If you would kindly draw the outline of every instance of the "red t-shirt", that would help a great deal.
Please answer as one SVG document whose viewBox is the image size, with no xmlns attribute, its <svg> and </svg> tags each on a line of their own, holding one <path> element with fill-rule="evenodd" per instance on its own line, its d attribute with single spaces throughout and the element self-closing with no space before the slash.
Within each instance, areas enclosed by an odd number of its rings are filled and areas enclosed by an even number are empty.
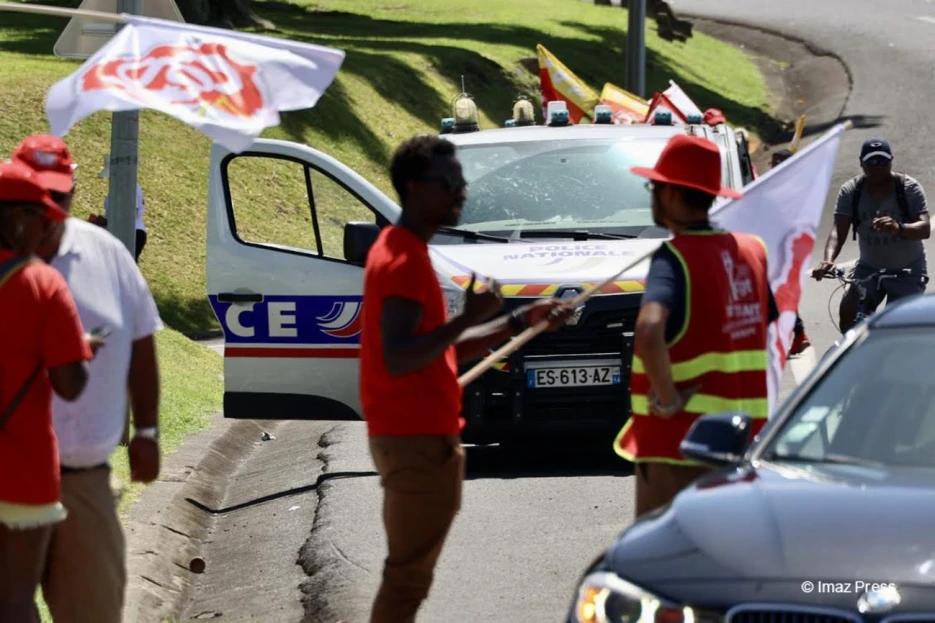
<svg viewBox="0 0 935 623">
<path fill-rule="evenodd" d="M 73 298 L 61 274 L 45 263 L 35 262 L 13 273 L 0 288 L 0 413 L 4 412 L 39 362 L 47 369 L 78 361 L 90 360 L 92 354 L 84 339 L 84 333 Z M 0 431 L 0 501 L 23 504 L 44 505 L 60 500 L 60 481 L 58 449 L 52 422 L 52 388 L 45 369 L 34 381 L 30 389 Z M 16 256 L 9 250 L 0 250 L 0 264 Z"/>
<path fill-rule="evenodd" d="M 421 304 L 423 313 L 416 334 L 428 333 L 447 322 L 447 306 L 430 259 L 426 243 L 404 228 L 393 226 L 384 229 L 369 252 L 365 270 L 362 322 L 360 390 L 363 409 L 370 435 L 439 435 L 458 434 L 463 426 L 461 417 L 462 395 L 458 380 L 456 348 L 452 346 L 440 357 L 421 369 L 393 378 L 386 369 L 383 358 L 381 319 L 384 299 L 393 296 L 410 299 Z"/>
</svg>

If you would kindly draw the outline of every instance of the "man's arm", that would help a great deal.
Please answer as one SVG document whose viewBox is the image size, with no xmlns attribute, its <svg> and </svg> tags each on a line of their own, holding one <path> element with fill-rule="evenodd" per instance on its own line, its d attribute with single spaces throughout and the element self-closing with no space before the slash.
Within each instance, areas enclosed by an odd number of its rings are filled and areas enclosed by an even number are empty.
<svg viewBox="0 0 935 623">
<path fill-rule="evenodd" d="M 911 223 L 903 224 L 902 229 L 901 238 L 908 240 L 925 240 L 931 237 L 931 230 L 929 214 L 926 212 L 918 215 L 917 220 Z"/>
<path fill-rule="evenodd" d="M 842 249 L 852 224 L 852 218 L 848 215 L 835 213 L 834 218 L 834 226 L 830 231 L 825 247 L 824 254 L 824 261 L 828 263 L 834 263 Z"/>
<path fill-rule="evenodd" d="M 46 315 L 47 320 L 43 330 L 42 356 L 48 371 L 49 380 L 54 392 L 64 400 L 71 401 L 77 400 L 85 389 L 89 376 L 89 367 L 87 363 L 94 356 L 88 339 L 85 335 L 74 300 L 63 278 L 56 272 L 55 277 L 58 282 L 56 291 L 48 300 L 50 308 Z"/>
<path fill-rule="evenodd" d="M 662 405 L 672 405 L 680 398 L 671 373 L 671 362 L 665 337 L 666 326 L 670 310 L 661 303 L 651 302 L 641 306 L 635 329 L 634 342 L 635 349 L 643 363 L 645 371 L 653 391 Z"/>
<path fill-rule="evenodd" d="M 153 336 L 147 336 L 132 343 L 130 366 L 128 380 L 134 425 L 136 429 L 157 427 L 159 423 L 160 378 L 158 367 L 155 340 Z"/>
<path fill-rule="evenodd" d="M 908 240 L 924 240 L 930 238 L 931 234 L 931 229 L 926 196 L 922 187 L 918 182 L 906 183 L 906 195 L 907 201 L 910 211 L 910 222 L 903 224 L 901 238 Z M 915 220 L 911 220 L 914 215 Z"/>
<path fill-rule="evenodd" d="M 415 334 L 423 315 L 422 305 L 416 301 L 398 296 L 391 296 L 384 299 L 381 320 L 381 327 L 384 364 L 391 375 L 400 376 L 424 367 L 442 355 L 446 349 L 457 341 L 470 325 L 466 316 L 462 314 L 431 331 L 420 335 Z"/>
<path fill-rule="evenodd" d="M 457 355 L 459 361 L 467 361 L 472 360 L 484 354 L 491 348 L 500 345 L 514 335 L 514 330 L 510 323 L 510 315 L 505 315 L 481 325 L 467 329 L 456 341 Z"/>
</svg>

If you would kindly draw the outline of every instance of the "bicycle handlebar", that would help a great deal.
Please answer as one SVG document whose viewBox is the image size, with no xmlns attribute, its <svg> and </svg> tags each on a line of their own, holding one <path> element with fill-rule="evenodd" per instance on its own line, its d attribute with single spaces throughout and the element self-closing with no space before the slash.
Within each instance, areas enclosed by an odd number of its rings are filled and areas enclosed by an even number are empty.
<svg viewBox="0 0 935 623">
<path fill-rule="evenodd" d="M 920 276 L 927 284 L 928 278 L 924 273 L 918 272 L 908 268 L 898 270 L 880 269 L 861 279 L 849 278 L 845 276 L 845 269 L 837 267 L 832 271 L 825 272 L 829 276 L 835 277 L 841 281 L 850 284 L 861 284 L 866 283 L 874 279 L 893 279 L 910 276 Z"/>
</svg>

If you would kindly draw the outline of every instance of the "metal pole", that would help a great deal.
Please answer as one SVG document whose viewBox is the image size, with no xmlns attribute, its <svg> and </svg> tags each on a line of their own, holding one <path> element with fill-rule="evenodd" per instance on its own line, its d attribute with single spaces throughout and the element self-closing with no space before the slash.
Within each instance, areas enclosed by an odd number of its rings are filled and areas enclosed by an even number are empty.
<svg viewBox="0 0 935 623">
<path fill-rule="evenodd" d="M 627 89 L 640 97 L 646 98 L 645 75 L 646 60 L 645 35 L 645 29 L 647 0 L 628 0 L 627 4 L 628 10 L 628 31 L 627 36 L 628 40 L 627 61 Z"/>
<path fill-rule="evenodd" d="M 113 112 L 111 141 L 109 192 L 108 228 L 126 247 L 135 258 L 136 246 L 136 195 L 138 170 L 139 111 Z M 117 12 L 138 15 L 143 14 L 143 0 L 117 0 Z"/>
</svg>

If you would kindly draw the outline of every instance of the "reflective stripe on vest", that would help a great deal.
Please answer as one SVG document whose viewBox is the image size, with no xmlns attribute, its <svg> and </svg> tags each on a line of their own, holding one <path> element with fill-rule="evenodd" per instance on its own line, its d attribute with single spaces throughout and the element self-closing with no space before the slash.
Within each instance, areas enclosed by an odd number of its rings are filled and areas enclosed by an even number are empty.
<svg viewBox="0 0 935 623">
<path fill-rule="evenodd" d="M 685 382 L 711 372 L 723 372 L 764 371 L 768 369 L 768 355 L 764 349 L 723 353 L 716 352 L 706 353 L 688 361 L 673 363 L 671 367 L 674 382 L 679 383 Z M 641 358 L 634 355 L 632 362 L 632 374 L 645 374 L 645 369 Z"/>
</svg>

